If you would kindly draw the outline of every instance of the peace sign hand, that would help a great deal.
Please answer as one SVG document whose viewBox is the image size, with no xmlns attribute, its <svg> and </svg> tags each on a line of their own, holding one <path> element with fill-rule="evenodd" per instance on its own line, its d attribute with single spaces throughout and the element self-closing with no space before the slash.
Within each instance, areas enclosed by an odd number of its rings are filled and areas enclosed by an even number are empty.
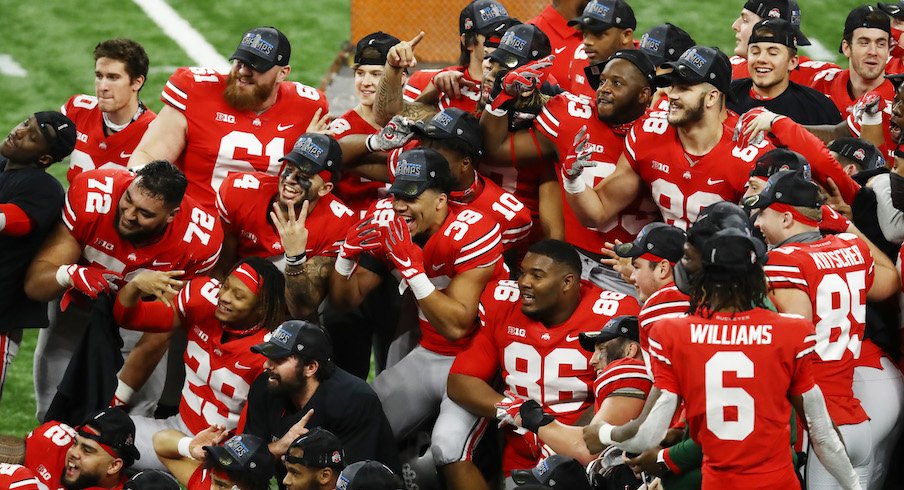
<svg viewBox="0 0 904 490">
<path fill-rule="evenodd" d="M 308 236 L 308 231 L 305 224 L 308 213 L 309 201 L 305 200 L 297 216 L 295 210 L 295 206 L 290 205 L 284 214 L 277 201 L 273 203 L 273 211 L 270 212 L 270 216 L 280 237 L 284 251 L 286 256 L 297 256 L 305 253 Z"/>
</svg>

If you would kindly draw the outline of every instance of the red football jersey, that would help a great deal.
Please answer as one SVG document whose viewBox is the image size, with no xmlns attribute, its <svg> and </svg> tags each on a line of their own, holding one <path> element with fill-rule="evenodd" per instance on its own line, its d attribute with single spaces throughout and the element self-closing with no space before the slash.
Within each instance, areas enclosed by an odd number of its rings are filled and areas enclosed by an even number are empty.
<svg viewBox="0 0 904 490">
<path fill-rule="evenodd" d="M 299 136 L 304 133 L 319 108 L 323 115 L 328 114 L 328 105 L 325 95 L 313 88 L 297 82 L 281 82 L 275 104 L 260 114 L 250 110 L 240 111 L 229 105 L 223 97 L 227 76 L 207 68 L 182 68 L 176 70 L 166 83 L 161 96 L 163 102 L 181 112 L 186 118 L 188 124 L 185 149 L 175 163 L 185 172 L 189 183 L 187 193 L 212 212 L 214 208 L 215 193 L 229 173 L 258 171 L 277 175 L 283 165 L 278 160 L 291 150 Z"/>
<path fill-rule="evenodd" d="M 453 192 L 449 200 L 450 208 L 459 213 L 467 209 L 473 209 L 494 219 L 501 227 L 503 249 L 507 250 L 522 243 L 531 234 L 532 224 L 532 219 L 530 210 L 512 194 L 505 191 L 494 182 L 484 177 L 475 171 L 475 184 L 465 192 Z"/>
<path fill-rule="evenodd" d="M 574 152 L 574 139 L 582 127 L 586 127 L 595 166 L 583 169 L 581 177 L 589 187 L 593 188 L 614 172 L 616 163 L 623 152 L 625 137 L 619 134 L 610 126 L 597 118 L 595 104 L 591 99 L 574 95 L 566 92 L 550 99 L 536 119 L 535 128 L 548 137 L 556 147 L 560 162 Z M 658 218 L 657 208 L 646 195 L 637 198 L 602 229 L 585 227 L 578 219 L 565 199 L 566 192 L 562 189 L 563 213 L 565 228 L 565 240 L 582 249 L 599 255 L 605 247 L 605 242 L 631 242 L 646 224 Z M 556 162 L 556 173 L 560 186 L 562 182 L 561 164 Z"/>
<path fill-rule="evenodd" d="M 665 222 L 685 230 L 695 221 L 701 209 L 713 203 L 723 201 L 738 202 L 743 195 L 750 172 L 757 157 L 774 147 L 765 139 L 759 146 L 737 147 L 732 139 L 732 129 L 724 124 L 722 138 L 716 146 L 704 156 L 690 156 L 684 150 L 675 127 L 667 123 L 666 112 L 651 112 L 648 117 L 635 123 L 625 142 L 625 152 L 628 162 L 640 177 L 650 188 L 653 199 L 659 207 Z M 688 159 L 697 161 L 692 165 Z"/>
<path fill-rule="evenodd" d="M 576 95 L 581 95 L 589 97 L 595 101 L 596 92 L 588 83 L 584 69 L 590 65 L 582 43 L 575 51 L 574 56 L 569 65 L 569 92 Z"/>
<path fill-rule="evenodd" d="M 549 327 L 522 313 L 519 288 L 516 281 L 502 280 L 488 285 L 482 295 L 479 311 L 481 328 L 468 349 L 458 355 L 449 373 L 473 376 L 491 382 L 500 372 L 507 389 L 539 402 L 563 424 L 574 424 L 593 401 L 592 388 L 596 373 L 589 363 L 591 354 L 580 347 L 578 337 L 580 332 L 598 332 L 613 316 L 637 314 L 639 308 L 636 300 L 624 294 L 603 290 L 587 282 L 581 284 L 581 300 L 575 311 L 565 323 Z M 507 441 L 503 459 L 503 470 L 507 474 L 513 469 L 534 467 L 540 457 L 522 437 L 509 430 L 505 432 Z"/>
<path fill-rule="evenodd" d="M 526 23 L 533 24 L 546 34 L 549 39 L 554 57 L 553 64 L 549 69 L 549 73 L 558 80 L 561 87 L 566 90 L 571 90 L 568 74 L 571 61 L 577 54 L 578 50 L 583 51 L 583 37 L 580 31 L 567 24 L 570 19 L 566 19 L 551 5 L 547 5 L 537 16 Z"/>
<path fill-rule="evenodd" d="M 26 436 L 26 450 L 24 466 L 31 470 L 40 482 L 51 490 L 63 489 L 60 481 L 65 467 L 66 455 L 68 450 L 72 445 L 76 432 L 73 428 L 60 422 L 51 421 L 38 426 Z"/>
<path fill-rule="evenodd" d="M 0 463 L 0 488 L 14 490 L 48 490 L 45 484 L 39 481 L 34 472 L 26 467 L 16 464 Z"/>
<path fill-rule="evenodd" d="M 370 205 L 377 200 L 386 196 L 388 185 L 382 182 L 374 181 L 350 172 L 342 172 L 340 180 L 336 184 L 332 192 L 342 200 L 355 214 L 356 219 L 363 217 Z M 352 109 L 330 123 L 330 129 L 334 134 L 335 139 L 339 140 L 345 136 L 363 134 L 368 135 L 377 133 L 380 129 L 370 125 L 356 110 Z"/>
<path fill-rule="evenodd" d="M 160 238 L 150 244 L 138 246 L 122 238 L 117 231 L 118 202 L 136 176 L 128 172 L 107 169 L 82 172 L 72 183 L 66 195 L 66 200 L 61 219 L 82 249 L 81 264 L 93 264 L 123 274 L 125 278 L 117 284 L 121 287 L 135 274 L 143 270 L 185 270 L 184 278 L 189 279 L 206 273 L 214 266 L 218 258 L 223 239 L 223 230 L 217 218 L 203 209 L 195 200 L 188 196 L 184 198 L 177 213 Z"/>
<path fill-rule="evenodd" d="M 650 368 L 648 335 L 653 323 L 665 318 L 674 318 L 687 313 L 690 306 L 689 297 L 678 289 L 676 285 L 672 282 L 655 292 L 644 302 L 638 315 L 639 331 L 639 342 L 643 357 L 648 369 Z"/>
<path fill-rule="evenodd" d="M 764 268 L 770 286 L 775 289 L 795 288 L 807 293 L 810 299 L 816 331 L 816 357 L 813 361 L 816 379 L 824 394 L 829 412 L 835 424 L 854 424 L 867 420 L 867 415 L 853 394 L 852 387 L 856 359 L 860 357 L 860 345 L 865 332 L 866 310 L 866 294 L 874 280 L 874 263 L 867 245 L 854 234 L 843 233 L 836 235 L 829 235 L 810 243 L 790 243 L 773 249 L 769 252 L 767 264 Z"/>
<path fill-rule="evenodd" d="M 779 314 L 761 308 L 733 314 L 717 313 L 709 318 L 691 315 L 657 321 L 650 332 L 649 339 L 656 387 L 683 397 L 691 437 L 703 448 L 703 489 L 722 488 L 768 489 L 797 488 L 798 482 L 789 452 L 791 405 L 788 398 L 808 391 L 815 386 L 809 353 L 813 351 L 815 340 L 812 323 L 799 316 Z"/>
<path fill-rule="evenodd" d="M 279 234 L 270 220 L 272 205 L 277 194 L 279 177 L 258 172 L 232 174 L 225 179 L 217 194 L 217 208 L 227 232 L 238 238 L 238 257 L 256 256 L 271 259 L 281 270 L 285 268 L 284 251 Z M 356 223 L 356 216 L 345 204 L 330 193 L 319 199 L 304 223 L 309 233 L 306 251 L 307 257 L 322 256 L 336 256 L 348 230 Z"/>
<path fill-rule="evenodd" d="M 481 93 L 480 87 L 482 80 L 472 78 L 466 66 L 450 66 L 440 71 L 457 71 L 462 73 L 464 79 L 475 84 L 478 88 L 473 90 L 464 85 L 460 87 L 461 92 L 461 96 L 454 98 L 440 91 L 440 97 L 437 105 L 439 110 L 444 110 L 448 108 L 457 108 L 469 113 L 474 114 L 477 109 L 477 105 L 480 99 Z"/>
<path fill-rule="evenodd" d="M 831 62 L 823 61 L 815 61 L 805 56 L 800 55 L 798 68 L 790 72 L 790 81 L 803 85 L 809 85 L 819 72 L 829 69 L 836 69 L 841 67 Z M 732 65 L 732 79 L 751 78 L 747 59 L 736 55 L 729 58 Z"/>
<path fill-rule="evenodd" d="M 103 168 L 113 168 L 124 170 L 133 151 L 140 141 L 152 120 L 156 117 L 156 113 L 146 108 L 140 116 L 121 131 L 106 136 L 104 129 L 103 113 L 98 107 L 97 97 L 81 94 L 72 96 L 61 108 L 60 112 L 69 117 L 76 124 L 77 136 L 75 148 L 70 157 L 70 165 L 66 179 L 71 183 L 76 175 L 84 171 Z"/>
<path fill-rule="evenodd" d="M 210 468 L 205 468 L 204 465 L 199 465 L 195 471 L 192 474 L 186 486 L 186 490 L 211 490 L 213 482 L 211 477 L 212 471 Z"/>
<path fill-rule="evenodd" d="M 473 269 L 483 267 L 493 267 L 494 273 L 493 279 L 503 279 L 509 276 L 502 258 L 502 240 L 500 224 L 472 209 L 467 209 L 457 212 L 450 207 L 448 215 L 440 228 L 427 241 L 422 248 L 425 273 L 437 290 L 443 291 L 456 276 Z M 467 347 L 476 333 L 476 329 L 460 340 L 452 342 L 446 339 L 431 325 L 419 307 L 418 315 L 421 334 L 420 345 L 429 350 L 439 354 L 453 356 Z M 378 222 L 386 224 L 395 219 L 391 197 L 376 202 L 367 213 Z M 383 256 L 389 267 L 394 267 L 387 257 Z M 398 277 L 398 272 L 393 269 L 393 273 Z"/>
<path fill-rule="evenodd" d="M 266 330 L 261 329 L 244 337 L 223 342 L 224 330 L 220 321 L 215 318 L 220 282 L 211 278 L 198 278 L 187 282 L 176 298 L 176 311 L 187 334 L 187 344 L 184 356 L 186 369 L 179 412 L 186 425 L 194 435 L 215 424 L 231 429 L 236 428 L 252 382 L 263 372 L 264 356 L 249 351 L 251 347 L 264 341 Z"/>
<path fill-rule="evenodd" d="M 421 94 L 426 87 L 431 83 L 434 76 L 443 69 L 423 69 L 415 72 L 407 78 L 405 86 L 403 88 L 403 100 L 406 102 L 414 102 Z"/>
<path fill-rule="evenodd" d="M 594 396 L 594 411 L 598 412 L 605 399 L 620 390 L 641 391 L 645 400 L 648 395 L 653 383 L 652 377 L 649 373 L 643 360 L 631 358 L 623 358 L 609 363 L 597 377 L 593 384 Z"/>
</svg>

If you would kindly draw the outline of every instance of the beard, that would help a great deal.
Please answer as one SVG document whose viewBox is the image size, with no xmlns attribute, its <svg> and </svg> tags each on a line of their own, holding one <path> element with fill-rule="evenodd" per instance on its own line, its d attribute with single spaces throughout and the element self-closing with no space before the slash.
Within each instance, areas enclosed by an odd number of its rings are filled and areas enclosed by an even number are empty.
<svg viewBox="0 0 904 490">
<path fill-rule="evenodd" d="M 60 480 L 62 486 L 68 490 L 82 490 L 91 487 L 97 487 L 101 479 L 99 475 L 89 475 L 82 473 L 72 482 L 65 481 L 65 466 L 64 468 Z"/>
<path fill-rule="evenodd" d="M 669 124 L 676 126 L 682 126 L 696 123 L 702 120 L 705 112 L 704 102 L 705 94 L 701 94 L 701 95 L 695 106 L 678 106 L 684 109 L 684 114 L 679 116 L 673 116 L 670 112 L 667 119 Z M 671 101 L 670 104 L 674 104 Z"/>
<path fill-rule="evenodd" d="M 276 79 L 270 84 L 266 86 L 255 83 L 250 91 L 243 90 L 238 87 L 236 83 L 237 78 L 233 73 L 229 73 L 227 80 L 227 84 L 223 94 L 228 104 L 240 111 L 253 110 L 258 108 L 269 98 L 276 83 Z"/>
<path fill-rule="evenodd" d="M 306 388 L 307 384 L 307 380 L 299 370 L 296 375 L 294 380 L 285 380 L 280 377 L 275 382 L 271 379 L 268 379 L 268 392 L 272 395 L 288 398 L 295 394 L 303 392 Z M 266 374 L 270 374 L 265 371 Z"/>
<path fill-rule="evenodd" d="M 124 239 L 134 244 L 146 242 L 162 234 L 166 226 L 165 221 L 160 227 L 153 229 L 141 229 L 131 232 L 124 232 L 120 229 L 119 225 L 121 218 L 121 214 L 118 210 L 116 215 L 117 233 Z"/>
</svg>

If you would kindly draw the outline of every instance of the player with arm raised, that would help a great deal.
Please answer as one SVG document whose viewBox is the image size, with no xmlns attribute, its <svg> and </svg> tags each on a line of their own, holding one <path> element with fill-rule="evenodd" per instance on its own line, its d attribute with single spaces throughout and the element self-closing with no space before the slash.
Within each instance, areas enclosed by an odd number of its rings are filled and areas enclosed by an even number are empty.
<svg viewBox="0 0 904 490">
<path fill-rule="evenodd" d="M 228 174 L 235 172 L 262 172 L 277 175 L 282 167 L 279 159 L 289 152 L 300 135 L 306 131 L 310 122 L 328 113 L 326 97 L 317 90 L 297 82 L 289 82 L 291 46 L 285 35 L 274 27 L 260 27 L 247 31 L 232 56 L 233 64 L 228 76 L 207 68 L 179 68 L 168 80 L 160 98 L 164 104 L 156 123 L 147 131 L 128 162 L 130 168 L 143 165 L 153 160 L 164 159 L 176 163 L 185 173 L 189 182 L 187 193 L 209 211 L 214 211 L 215 194 Z"/>
</svg>

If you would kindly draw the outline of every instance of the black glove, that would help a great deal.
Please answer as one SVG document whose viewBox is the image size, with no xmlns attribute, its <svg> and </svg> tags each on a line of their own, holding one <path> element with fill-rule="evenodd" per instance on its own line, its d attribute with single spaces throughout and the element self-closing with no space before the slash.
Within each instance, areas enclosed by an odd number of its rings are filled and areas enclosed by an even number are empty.
<svg viewBox="0 0 904 490">
<path fill-rule="evenodd" d="M 545 413 L 542 406 L 536 401 L 531 399 L 524 402 L 520 408 L 519 413 L 522 420 L 522 427 L 534 433 L 538 433 L 540 427 L 547 425 L 554 421 L 554 417 Z"/>
</svg>

